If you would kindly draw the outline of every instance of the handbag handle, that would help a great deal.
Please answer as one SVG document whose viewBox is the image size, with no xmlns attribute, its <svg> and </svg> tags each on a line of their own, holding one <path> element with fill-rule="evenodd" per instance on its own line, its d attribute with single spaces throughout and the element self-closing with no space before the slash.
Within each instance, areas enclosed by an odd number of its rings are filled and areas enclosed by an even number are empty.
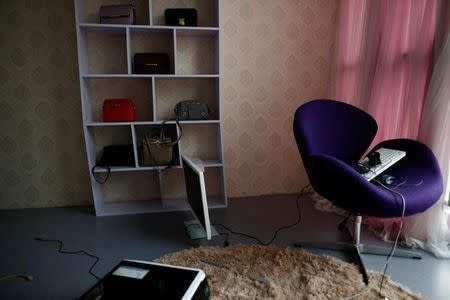
<svg viewBox="0 0 450 300">
<path fill-rule="evenodd" d="M 148 135 L 144 136 L 144 142 L 145 146 L 147 149 L 149 154 L 149 158 L 151 162 L 151 163 L 156 164 L 156 159 L 154 157 L 150 148 L 150 141 L 148 136 L 146 136 Z"/>
<path fill-rule="evenodd" d="M 97 177 L 95 175 L 95 169 L 99 167 L 101 167 L 97 164 L 93 166 L 91 170 L 92 176 L 96 182 L 102 184 L 106 183 L 110 176 L 111 172 L 111 168 L 108 166 L 101 166 L 107 169 L 107 173 L 104 179 L 102 180 L 97 179 Z"/>
<path fill-rule="evenodd" d="M 179 129 L 180 133 L 176 140 L 170 144 L 173 146 L 176 145 L 180 140 L 183 134 L 183 130 L 179 122 L 178 118 L 176 118 L 175 121 L 176 125 Z M 166 125 L 167 127 L 167 122 L 170 120 L 164 120 L 162 123 L 162 127 L 161 131 L 160 136 L 161 139 L 165 138 L 164 129 Z"/>
</svg>

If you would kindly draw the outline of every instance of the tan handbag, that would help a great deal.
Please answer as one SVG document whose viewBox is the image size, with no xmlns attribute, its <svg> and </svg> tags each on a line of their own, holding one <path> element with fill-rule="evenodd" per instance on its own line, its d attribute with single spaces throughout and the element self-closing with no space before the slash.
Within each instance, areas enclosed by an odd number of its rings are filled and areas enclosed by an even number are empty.
<svg viewBox="0 0 450 300">
<path fill-rule="evenodd" d="M 173 147 L 172 142 L 170 138 L 165 138 L 153 139 L 146 136 L 143 139 L 141 149 L 141 160 L 142 160 L 141 164 L 145 166 L 149 166 L 168 165 L 172 163 L 173 151 Z"/>
<path fill-rule="evenodd" d="M 177 144 L 181 137 L 181 134 L 173 143 L 170 137 L 166 137 L 164 131 L 165 123 L 164 121 L 160 130 L 160 134 L 157 138 L 146 135 L 143 137 L 142 142 L 140 148 L 140 153 L 141 165 L 146 166 L 157 166 L 172 165 L 174 160 L 173 159 L 173 147 Z M 177 121 L 177 126 L 181 127 Z"/>
</svg>

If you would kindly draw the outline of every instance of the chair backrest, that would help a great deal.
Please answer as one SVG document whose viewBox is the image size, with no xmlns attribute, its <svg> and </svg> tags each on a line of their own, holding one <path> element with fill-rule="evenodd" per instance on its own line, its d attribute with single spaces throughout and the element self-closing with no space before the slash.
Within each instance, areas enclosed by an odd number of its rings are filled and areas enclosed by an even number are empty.
<svg viewBox="0 0 450 300">
<path fill-rule="evenodd" d="M 353 164 L 358 161 L 370 145 L 377 131 L 377 124 L 373 117 L 367 113 L 356 107 L 339 101 L 323 99 L 316 99 L 308 102 L 300 106 L 297 110 L 294 117 L 294 132 L 299 150 L 301 155 L 307 172 L 308 172 L 308 158 L 313 154 L 325 154 L 339 159 L 348 164 Z"/>
</svg>

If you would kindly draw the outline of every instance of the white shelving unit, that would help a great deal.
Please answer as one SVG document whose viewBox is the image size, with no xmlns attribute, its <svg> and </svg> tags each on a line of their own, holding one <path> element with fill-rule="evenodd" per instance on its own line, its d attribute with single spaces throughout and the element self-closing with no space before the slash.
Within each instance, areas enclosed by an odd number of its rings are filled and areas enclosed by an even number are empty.
<svg viewBox="0 0 450 300">
<path fill-rule="evenodd" d="M 130 1 L 136 9 L 136 25 L 108 24 L 98 24 L 98 11 L 102 4 L 122 4 L 117 1 L 75 0 L 76 24 L 80 88 L 83 124 L 89 169 L 93 168 L 102 154 L 103 147 L 114 144 L 133 144 L 135 166 L 111 167 L 111 177 L 103 184 L 98 183 L 91 173 L 91 183 L 96 215 L 101 216 L 110 215 L 185 210 L 189 208 L 186 197 L 181 152 L 200 159 L 205 167 L 205 177 L 209 208 L 227 207 L 223 156 L 220 57 L 220 39 L 219 0 L 190 0 L 170 1 L 171 7 L 165 7 L 168 1 L 160 0 Z M 142 136 L 153 127 L 159 125 L 165 120 L 174 119 L 173 108 L 180 100 L 199 99 L 207 102 L 211 110 L 211 120 L 197 121 L 180 121 L 184 133 L 176 151 L 176 164 L 172 166 L 140 166 L 139 161 L 139 146 Z M 139 52 L 168 52 L 171 62 L 171 72 L 167 74 L 133 74 L 133 56 Z M 137 122 L 102 122 L 102 103 L 105 98 L 132 98 L 136 105 Z M 164 26 L 164 9 L 182 7 L 197 8 L 199 27 L 184 27 Z M 181 134 L 173 121 L 169 122 L 174 134 Z M 106 170 L 98 168 L 95 175 L 105 175 Z"/>
</svg>

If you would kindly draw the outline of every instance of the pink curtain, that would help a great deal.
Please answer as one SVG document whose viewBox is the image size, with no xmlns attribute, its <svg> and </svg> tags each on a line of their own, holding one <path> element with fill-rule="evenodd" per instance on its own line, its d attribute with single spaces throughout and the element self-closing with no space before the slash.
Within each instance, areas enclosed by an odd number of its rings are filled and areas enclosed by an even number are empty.
<svg viewBox="0 0 450 300">
<path fill-rule="evenodd" d="M 433 63 L 433 47 L 436 34 L 437 13 L 441 0 L 340 0 L 338 9 L 339 17 L 335 45 L 335 62 L 332 74 L 331 97 L 357 106 L 372 115 L 378 123 L 378 132 L 371 146 L 373 146 L 383 140 L 395 138 L 405 138 L 418 139 L 424 105 Z M 436 251 L 437 240 L 444 245 L 447 239 L 430 237 L 420 236 L 412 229 L 421 228 L 421 224 L 411 221 L 412 217 L 407 220 L 405 236 L 406 240 L 431 251 L 439 256 L 447 256 L 447 251 Z M 398 229 L 398 219 L 389 220 L 372 218 L 366 218 L 366 222 L 385 240 L 392 239 Z M 427 226 L 429 232 L 443 232 L 446 236 L 450 231 L 435 230 L 436 226 Z M 419 239 L 428 241 L 421 244 Z M 421 136 L 425 132 L 422 128 Z"/>
<path fill-rule="evenodd" d="M 340 0 L 339 15 L 335 55 L 335 68 L 333 76 L 331 93 L 333 98 L 355 105 L 371 114 L 377 121 L 379 129 L 373 144 L 392 138 L 417 138 L 423 105 L 425 99 L 434 39 L 436 28 L 436 10 L 437 0 L 381 0 L 377 1 L 363 0 Z"/>
<path fill-rule="evenodd" d="M 419 136 L 419 140 L 428 145 L 432 150 L 436 156 L 439 162 L 444 180 L 444 192 L 439 201 L 434 204 L 431 208 L 422 213 L 406 218 L 404 230 L 406 243 L 419 246 L 432 252 L 439 257 L 443 257 L 450 258 L 450 215 L 448 211 L 448 205 L 450 193 L 450 75 L 450 34 L 448 34 L 441 50 L 436 57 L 435 65 L 429 87 L 422 116 L 421 126 Z"/>
</svg>

